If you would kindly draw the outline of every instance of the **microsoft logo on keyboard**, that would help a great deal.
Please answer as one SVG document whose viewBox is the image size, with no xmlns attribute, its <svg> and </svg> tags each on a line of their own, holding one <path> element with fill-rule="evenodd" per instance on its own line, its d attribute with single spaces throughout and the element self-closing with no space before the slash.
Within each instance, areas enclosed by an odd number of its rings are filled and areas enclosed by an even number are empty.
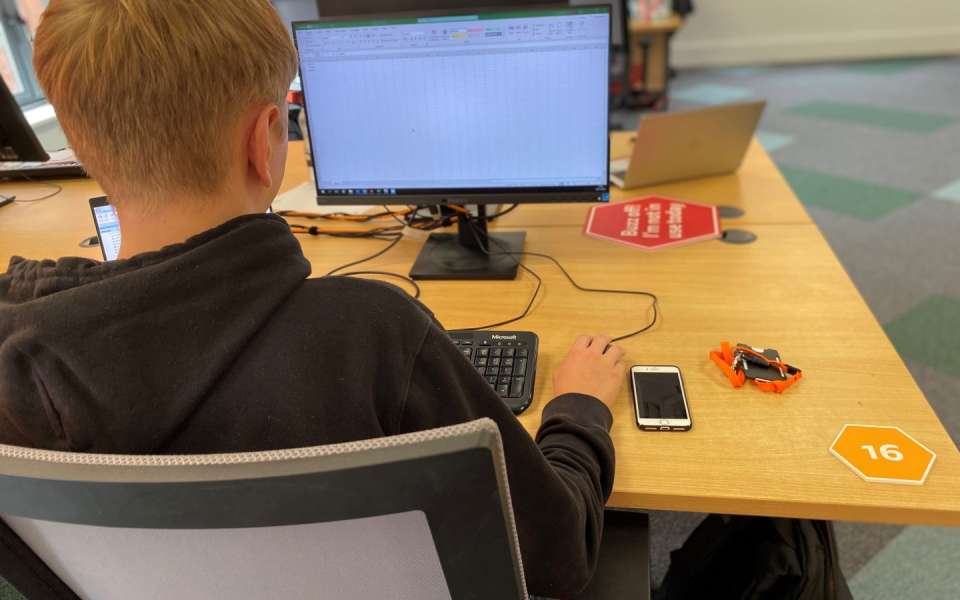
<svg viewBox="0 0 960 600">
<path fill-rule="evenodd" d="M 501 340 L 515 340 L 519 337 L 516 334 L 508 336 L 494 334 L 490 336 L 492 339 Z"/>
</svg>

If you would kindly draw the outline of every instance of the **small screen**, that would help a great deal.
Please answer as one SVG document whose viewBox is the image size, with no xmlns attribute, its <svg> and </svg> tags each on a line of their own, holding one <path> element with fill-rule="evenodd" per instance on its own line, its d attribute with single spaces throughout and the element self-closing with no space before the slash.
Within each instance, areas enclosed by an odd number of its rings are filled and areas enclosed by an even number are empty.
<svg viewBox="0 0 960 600">
<path fill-rule="evenodd" d="M 680 376 L 676 373 L 633 372 L 633 384 L 637 398 L 639 418 L 644 419 L 689 419 L 685 406 Z"/>
<path fill-rule="evenodd" d="M 93 210 L 95 216 L 98 235 L 105 260 L 110 261 L 116 260 L 120 250 L 121 240 L 120 226 L 115 209 L 112 205 L 106 205 L 104 206 L 95 206 Z"/>
</svg>

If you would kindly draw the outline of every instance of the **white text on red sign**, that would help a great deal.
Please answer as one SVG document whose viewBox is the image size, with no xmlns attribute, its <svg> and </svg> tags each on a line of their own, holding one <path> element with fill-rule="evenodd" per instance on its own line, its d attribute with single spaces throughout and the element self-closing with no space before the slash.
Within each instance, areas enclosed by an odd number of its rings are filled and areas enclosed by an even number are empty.
<svg viewBox="0 0 960 600">
<path fill-rule="evenodd" d="M 627 215 L 626 228 L 620 232 L 622 237 L 641 237 L 647 239 L 657 239 L 661 237 L 661 226 L 663 222 L 661 204 L 653 203 L 643 208 L 634 204 L 624 205 L 624 210 Z M 667 235 L 668 239 L 678 240 L 683 238 L 683 212 L 686 206 L 681 203 L 669 203 L 667 210 Z M 646 212 L 646 226 L 642 232 L 640 227 L 642 214 Z"/>
</svg>

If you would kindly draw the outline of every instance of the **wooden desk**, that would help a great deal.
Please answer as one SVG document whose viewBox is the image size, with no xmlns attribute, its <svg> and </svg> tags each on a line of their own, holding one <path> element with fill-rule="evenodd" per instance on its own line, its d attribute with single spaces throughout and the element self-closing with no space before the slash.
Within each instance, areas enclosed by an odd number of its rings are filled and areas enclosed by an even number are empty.
<svg viewBox="0 0 960 600">
<path fill-rule="evenodd" d="M 611 506 L 888 522 L 960 525 L 960 455 L 876 321 L 815 226 L 800 219 L 750 223 L 759 240 L 752 245 L 734 246 L 715 241 L 648 254 L 582 236 L 577 216 L 573 225 L 527 226 L 527 249 L 553 254 L 585 285 L 646 289 L 659 294 L 664 320 L 648 334 L 623 342 L 633 363 L 678 364 L 684 372 L 695 427 L 689 433 L 648 433 L 637 430 L 627 389 L 616 403 L 613 436 L 619 457 Z M 547 262 L 532 257 L 527 263 L 545 278 L 545 291 L 531 316 L 514 327 L 536 331 L 541 337 L 540 373 L 534 405 L 519 419 L 533 433 L 544 404 L 552 395 L 550 375 L 576 334 L 586 332 L 622 333 L 639 327 L 647 317 L 647 304 L 635 298 L 576 292 Z M 0 208 L 0 261 L 16 253 L 36 257 L 75 254 L 97 257 L 99 249 L 78 250 L 76 243 L 93 231 L 85 199 L 97 190 L 92 182 L 69 182 L 64 193 L 48 202 Z M 939 455 L 924 487 L 871 484 L 863 481 L 827 452 L 841 425 L 852 422 L 899 425 Z M 518 313 L 534 286 L 528 275 L 511 282 L 423 282 L 423 300 L 449 328 L 475 326 Z M 788 360 L 804 368 L 807 377 L 784 395 L 764 394 L 750 387 L 734 391 L 706 355 L 722 339 L 777 346 Z M 798 204 L 757 146 L 752 167 L 736 176 L 744 205 L 780 202 L 786 208 Z M 317 273 L 375 252 L 384 241 L 307 238 L 302 244 Z M 406 273 L 422 243 L 409 238 L 368 267 Z M 307 169 L 293 163 L 285 187 L 302 183 Z M 676 186 L 676 195 L 692 198 L 694 189 L 707 190 L 704 181 Z M 29 193 L 28 186 L 2 185 L 0 193 Z M 518 222 L 535 210 L 525 206 L 516 212 Z M 302 160 L 299 147 L 290 149 L 291 163 Z M 554 211 L 583 211 L 583 207 L 549 207 Z M 769 200 L 752 197 L 762 189 Z"/>
</svg>

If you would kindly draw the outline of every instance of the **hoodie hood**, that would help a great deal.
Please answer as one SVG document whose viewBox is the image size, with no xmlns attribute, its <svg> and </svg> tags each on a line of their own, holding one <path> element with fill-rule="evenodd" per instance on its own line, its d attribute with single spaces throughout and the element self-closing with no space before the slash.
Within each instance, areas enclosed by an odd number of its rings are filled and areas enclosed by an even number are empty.
<svg viewBox="0 0 960 600">
<path fill-rule="evenodd" d="M 284 219 L 271 215 L 242 216 L 179 244 L 124 260 L 106 263 L 81 258 L 35 261 L 14 257 L 6 274 L 0 275 L 0 427 L 5 443 L 62 450 L 103 452 L 118 448 L 143 451 L 159 447 L 180 428 L 273 313 L 308 278 L 310 267 Z"/>
</svg>

